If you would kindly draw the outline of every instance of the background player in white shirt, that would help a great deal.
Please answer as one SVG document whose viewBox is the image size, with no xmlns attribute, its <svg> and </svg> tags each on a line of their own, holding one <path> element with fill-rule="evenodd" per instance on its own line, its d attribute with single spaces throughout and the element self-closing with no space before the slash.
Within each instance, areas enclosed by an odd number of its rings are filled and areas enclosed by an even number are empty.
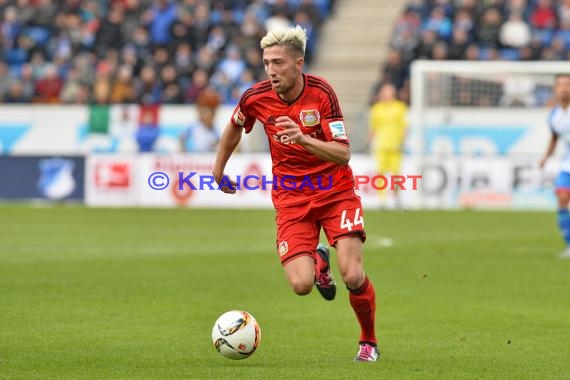
<svg viewBox="0 0 570 380">
<path fill-rule="evenodd" d="M 558 225 L 567 247 L 560 257 L 570 259 L 570 215 L 568 210 L 568 206 L 570 202 L 570 73 L 556 75 L 555 80 L 554 91 L 557 103 L 555 107 L 550 112 L 548 120 L 552 135 L 546 152 L 540 163 L 540 167 L 543 168 L 547 160 L 554 152 L 559 138 L 564 144 L 564 153 L 560 165 L 560 171 L 555 182 L 555 190 L 558 201 Z"/>
</svg>

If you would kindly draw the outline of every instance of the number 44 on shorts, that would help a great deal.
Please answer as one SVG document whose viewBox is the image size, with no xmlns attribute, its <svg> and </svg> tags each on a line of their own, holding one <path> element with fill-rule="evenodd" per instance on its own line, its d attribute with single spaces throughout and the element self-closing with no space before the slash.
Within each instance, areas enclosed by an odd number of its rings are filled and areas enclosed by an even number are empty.
<svg viewBox="0 0 570 380">
<path fill-rule="evenodd" d="M 347 216 L 347 210 L 343 210 L 342 212 L 341 219 L 340 228 L 346 228 L 349 230 L 347 231 L 352 231 L 352 226 L 362 225 L 362 227 L 364 227 L 364 223 L 363 218 L 360 214 L 360 208 L 356 208 L 354 214 L 354 218 L 352 223 L 346 216 Z"/>
</svg>

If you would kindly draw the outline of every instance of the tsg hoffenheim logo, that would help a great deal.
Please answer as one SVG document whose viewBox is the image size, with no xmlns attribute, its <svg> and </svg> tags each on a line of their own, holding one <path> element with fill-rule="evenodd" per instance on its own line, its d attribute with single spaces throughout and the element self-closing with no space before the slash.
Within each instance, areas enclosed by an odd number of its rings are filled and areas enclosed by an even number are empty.
<svg viewBox="0 0 570 380">
<path fill-rule="evenodd" d="M 71 194 L 75 188 L 76 184 L 75 180 L 73 177 L 74 162 L 72 160 L 55 158 L 53 159 L 44 159 L 39 161 L 40 177 L 38 184 L 39 191 L 47 198 L 56 200 L 65 198 Z"/>
</svg>

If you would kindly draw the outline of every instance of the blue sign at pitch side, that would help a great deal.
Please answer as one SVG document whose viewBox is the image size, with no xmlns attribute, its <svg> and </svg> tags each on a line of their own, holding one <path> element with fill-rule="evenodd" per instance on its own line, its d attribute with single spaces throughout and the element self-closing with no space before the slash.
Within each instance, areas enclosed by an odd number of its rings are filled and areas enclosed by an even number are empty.
<svg viewBox="0 0 570 380">
<path fill-rule="evenodd" d="M 9 156 L 0 158 L 0 199 L 15 200 L 43 199 L 56 201 L 63 200 L 83 200 L 84 192 L 85 172 L 84 168 L 85 162 L 83 157 L 25 157 Z"/>
</svg>

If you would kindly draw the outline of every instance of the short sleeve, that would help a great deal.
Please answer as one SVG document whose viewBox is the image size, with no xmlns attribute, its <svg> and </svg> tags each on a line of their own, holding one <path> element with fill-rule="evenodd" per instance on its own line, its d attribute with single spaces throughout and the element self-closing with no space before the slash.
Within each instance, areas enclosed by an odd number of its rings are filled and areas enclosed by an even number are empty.
<svg viewBox="0 0 570 380">
<path fill-rule="evenodd" d="M 550 131 L 551 129 L 552 134 L 557 136 L 558 134 L 555 128 L 554 123 L 554 119 L 556 108 L 553 108 L 550 112 L 548 118 L 548 124 Z"/>
<path fill-rule="evenodd" d="M 327 141 L 336 141 L 349 146 L 349 141 L 344 122 L 342 113 L 338 99 L 333 89 L 327 84 L 321 87 L 322 92 L 320 97 L 321 121 L 321 126 L 324 134 Z"/>
<path fill-rule="evenodd" d="M 255 117 L 251 116 L 251 111 L 247 101 L 250 97 L 250 93 L 254 90 L 250 89 L 243 93 L 238 104 L 236 106 L 232 114 L 231 119 L 232 124 L 237 127 L 244 128 L 246 133 L 250 133 L 256 120 Z"/>
</svg>

